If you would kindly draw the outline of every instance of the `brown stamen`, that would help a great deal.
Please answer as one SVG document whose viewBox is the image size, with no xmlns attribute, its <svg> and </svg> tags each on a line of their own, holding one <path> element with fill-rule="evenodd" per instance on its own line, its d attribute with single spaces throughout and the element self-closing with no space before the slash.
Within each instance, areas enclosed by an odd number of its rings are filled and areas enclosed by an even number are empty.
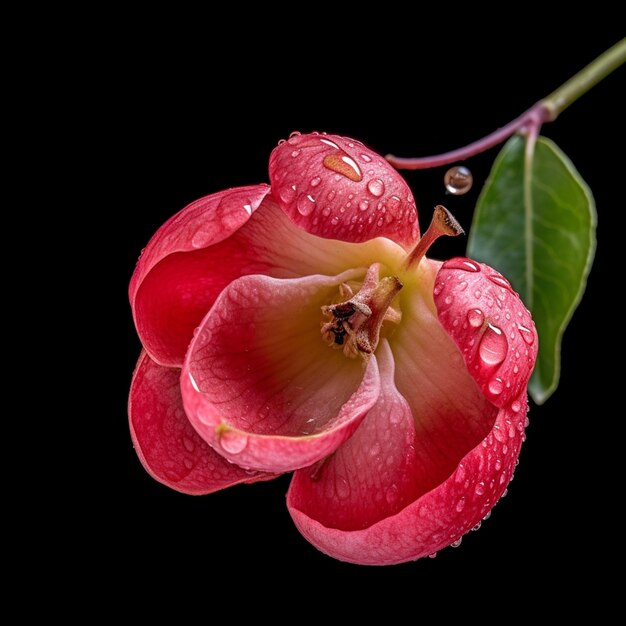
<svg viewBox="0 0 626 626">
<path fill-rule="evenodd" d="M 431 223 L 426 231 L 416 246 L 408 256 L 404 263 L 407 268 L 418 265 L 422 258 L 433 243 L 442 235 L 453 236 L 464 234 L 464 230 L 450 212 L 442 205 L 436 205 Z"/>
</svg>

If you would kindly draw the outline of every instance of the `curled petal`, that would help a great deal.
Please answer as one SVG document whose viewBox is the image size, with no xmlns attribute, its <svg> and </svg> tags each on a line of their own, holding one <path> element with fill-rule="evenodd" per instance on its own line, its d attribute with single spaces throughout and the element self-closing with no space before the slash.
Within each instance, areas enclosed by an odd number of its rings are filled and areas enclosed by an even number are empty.
<svg viewBox="0 0 626 626">
<path fill-rule="evenodd" d="M 238 483 L 272 479 L 272 475 L 247 471 L 230 463 L 210 448 L 191 426 L 183 409 L 179 383 L 180 370 L 163 367 L 152 361 L 146 353 L 142 351 L 133 377 L 129 400 L 129 425 L 134 446 L 140 460 L 150 475 L 160 482 L 178 491 L 194 495 L 207 494 Z"/>
<path fill-rule="evenodd" d="M 315 134 L 295 134 L 275 148 L 271 154 L 269 170 L 273 194 L 292 220 L 307 231 L 322 237 L 359 243 L 382 235 L 404 246 L 409 247 L 420 237 L 415 202 L 408 186 L 399 173 L 380 156 L 359 142 L 338 135 Z"/>
<path fill-rule="evenodd" d="M 214 273 L 207 274 L 203 250 L 227 239 L 247 222 L 269 192 L 267 184 L 226 190 L 194 201 L 165 223 L 152 238 L 142 253 L 130 282 L 129 295 L 137 330 L 145 348 L 154 360 L 163 365 L 180 366 L 193 330 L 205 314 L 223 285 Z"/>
<path fill-rule="evenodd" d="M 525 416 L 527 407 L 525 395 L 517 400 L 516 411 L 509 407 L 500 410 L 491 433 L 461 460 L 456 469 L 445 481 L 395 514 L 363 529 L 345 530 L 324 525 L 301 508 L 297 488 L 290 488 L 287 501 L 290 513 L 301 533 L 319 549 L 337 559 L 360 564 L 377 565 L 395 564 L 424 557 L 450 545 L 478 524 L 502 495 L 512 477 L 523 438 Z"/>
<path fill-rule="evenodd" d="M 503 407 L 524 394 L 537 357 L 538 344 L 535 326 L 530 314 L 506 278 L 489 266 L 461 257 L 445 261 L 438 272 L 434 288 L 434 298 L 440 321 L 460 349 L 470 372 L 487 398 L 498 407 Z"/>
<path fill-rule="evenodd" d="M 356 270 L 334 277 L 314 276 L 298 279 L 275 279 L 259 275 L 242 277 L 229 285 L 220 295 L 202 324 L 189 349 L 182 373 L 181 384 L 185 409 L 198 433 L 225 457 L 241 466 L 273 472 L 283 472 L 307 466 L 330 454 L 351 435 L 378 397 L 379 381 L 376 358 L 370 358 L 365 368 L 361 359 L 349 359 L 323 342 L 321 334 L 321 307 L 333 300 L 342 282 L 363 274 L 365 270 Z"/>
</svg>

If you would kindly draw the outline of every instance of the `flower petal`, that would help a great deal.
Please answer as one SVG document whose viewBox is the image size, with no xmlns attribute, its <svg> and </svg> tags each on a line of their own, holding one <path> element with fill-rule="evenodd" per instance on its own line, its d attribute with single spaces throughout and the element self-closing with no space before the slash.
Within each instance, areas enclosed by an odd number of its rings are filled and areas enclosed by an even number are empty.
<svg viewBox="0 0 626 626">
<path fill-rule="evenodd" d="M 346 530 L 361 529 L 398 512 L 432 486 L 426 462 L 416 453 L 416 431 L 413 416 L 407 402 L 395 387 L 393 357 L 387 341 L 383 340 L 376 354 L 380 368 L 381 392 L 377 403 L 369 412 L 352 437 L 332 455 L 315 466 L 300 470 L 294 474 L 289 493 L 289 506 L 302 512 L 326 526 Z"/>
<path fill-rule="evenodd" d="M 179 383 L 180 370 L 162 367 L 151 360 L 146 353 L 142 351 L 133 377 L 129 400 L 129 422 L 132 439 L 138 456 L 148 473 L 158 481 L 176 490 L 193 495 L 207 494 L 238 483 L 265 480 L 274 477 L 268 474 L 247 471 L 230 463 L 210 448 L 191 426 L 183 409 Z"/>
<path fill-rule="evenodd" d="M 155 361 L 163 365 L 180 366 L 193 330 L 204 315 L 223 286 L 214 282 L 214 276 L 206 277 L 202 254 L 197 252 L 227 239 L 249 220 L 270 190 L 266 184 L 228 190 L 207 196 L 192 203 L 168 220 L 154 235 L 142 253 L 130 282 L 129 295 L 136 326 L 144 347 Z"/>
<path fill-rule="evenodd" d="M 468 368 L 484 393 L 496 407 L 503 407 L 524 394 L 537 357 L 538 344 L 535 326 L 529 311 L 506 279 L 490 266 L 460 257 L 446 261 L 438 272 L 434 289 L 434 298 L 440 320 L 461 351 Z"/>
<path fill-rule="evenodd" d="M 401 248 L 387 239 L 379 239 L 360 245 L 327 240 L 311 235 L 291 222 L 277 205 L 271 196 L 266 196 L 258 206 L 268 187 L 262 186 L 235 189 L 208 197 L 190 205 L 162 227 L 148 245 L 138 264 L 131 282 L 130 294 L 136 326 L 144 347 L 153 359 L 162 365 L 181 367 L 194 330 L 204 317 L 219 294 L 230 282 L 243 275 L 261 273 L 282 278 L 289 278 L 317 273 L 337 274 L 349 267 L 368 266 L 376 260 L 393 264 L 403 253 Z M 197 220 L 201 218 L 203 224 L 222 223 L 215 218 L 216 207 L 232 206 L 232 212 L 240 215 L 243 203 L 250 199 L 251 218 L 235 232 L 216 229 L 214 245 L 193 250 L 192 239 L 198 228 Z M 190 233 L 186 240 L 171 230 L 175 227 Z M 202 230 L 202 244 L 211 241 Z"/>
<path fill-rule="evenodd" d="M 352 434 L 367 412 L 375 404 L 379 391 L 378 366 L 373 357 L 364 369 L 362 360 L 347 359 L 340 350 L 334 350 L 323 342 L 320 331 L 321 306 L 330 303 L 342 282 L 364 274 L 364 270 L 350 271 L 336 277 L 314 276 L 298 279 L 275 279 L 264 276 L 245 276 L 231 283 L 219 296 L 189 348 L 181 379 L 184 405 L 192 423 L 201 436 L 228 459 L 242 466 L 274 472 L 283 472 L 310 465 L 332 452 Z"/>
<path fill-rule="evenodd" d="M 292 134 L 289 140 L 278 145 L 271 154 L 269 167 L 272 192 L 291 219 L 309 232 L 327 238 L 360 243 L 381 235 L 409 248 L 419 237 L 416 206 L 408 185 L 397 171 L 383 158 L 359 142 L 335 135 L 314 134 Z"/>
<path fill-rule="evenodd" d="M 363 529 L 347 530 L 326 526 L 307 512 L 298 496 L 296 477 L 287 497 L 288 508 L 300 532 L 319 549 L 337 559 L 360 564 L 377 565 L 395 564 L 417 559 L 432 554 L 456 541 L 480 522 L 502 495 L 512 477 L 523 438 L 524 424 L 527 405 L 525 395 L 520 398 L 517 412 L 509 408 L 500 410 L 492 432 L 461 460 L 453 474 L 437 487 L 413 502 L 396 514 Z"/>
</svg>

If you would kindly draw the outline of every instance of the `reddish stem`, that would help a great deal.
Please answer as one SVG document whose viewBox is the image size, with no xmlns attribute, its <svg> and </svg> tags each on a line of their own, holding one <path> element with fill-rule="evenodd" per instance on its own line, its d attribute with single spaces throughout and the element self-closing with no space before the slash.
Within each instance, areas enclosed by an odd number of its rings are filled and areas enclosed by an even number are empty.
<svg viewBox="0 0 626 626">
<path fill-rule="evenodd" d="M 543 123 L 554 120 L 552 112 L 546 105 L 544 101 L 540 101 L 514 120 L 485 137 L 459 149 L 433 156 L 416 158 L 403 158 L 388 154 L 386 158 L 392 166 L 398 169 L 414 170 L 431 168 L 463 160 L 482 152 L 501 143 L 517 132 L 526 132 L 532 129 L 533 132 L 538 132 Z"/>
</svg>

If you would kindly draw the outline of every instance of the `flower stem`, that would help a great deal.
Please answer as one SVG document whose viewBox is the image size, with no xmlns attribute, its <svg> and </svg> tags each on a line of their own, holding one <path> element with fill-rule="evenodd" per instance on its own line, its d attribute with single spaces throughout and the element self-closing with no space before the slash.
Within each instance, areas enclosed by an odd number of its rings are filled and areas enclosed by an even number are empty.
<svg viewBox="0 0 626 626">
<path fill-rule="evenodd" d="M 517 132 L 525 132 L 530 130 L 537 135 L 543 123 L 555 120 L 562 111 L 626 61 L 626 38 L 624 38 L 593 61 L 548 96 L 538 102 L 517 118 L 487 136 L 464 147 L 434 156 L 415 158 L 403 158 L 388 154 L 386 158 L 390 164 L 398 169 L 414 170 L 431 168 L 469 158 L 501 143 Z"/>
</svg>

